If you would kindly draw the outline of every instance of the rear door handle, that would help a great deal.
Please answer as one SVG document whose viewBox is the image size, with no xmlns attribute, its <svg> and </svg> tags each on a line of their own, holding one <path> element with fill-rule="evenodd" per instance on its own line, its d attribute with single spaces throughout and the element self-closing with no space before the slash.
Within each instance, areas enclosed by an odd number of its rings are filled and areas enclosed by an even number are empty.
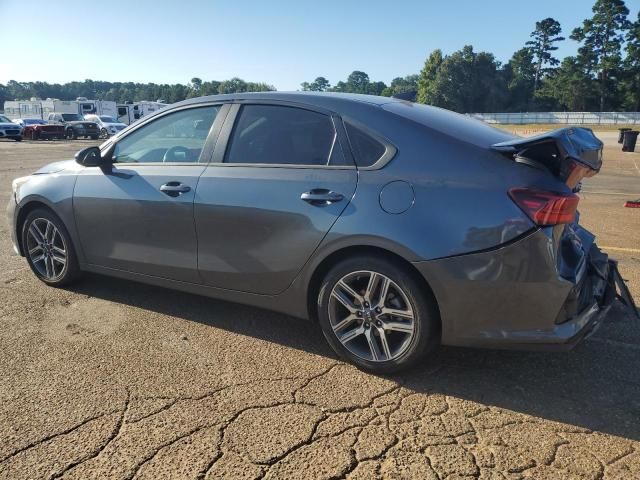
<svg viewBox="0 0 640 480">
<path fill-rule="evenodd" d="M 160 187 L 160 191 L 172 197 L 176 197 L 191 190 L 189 186 L 181 184 L 180 182 L 172 181 L 173 182 L 168 182 Z"/>
<path fill-rule="evenodd" d="M 322 206 L 331 204 L 342 200 L 345 198 L 342 194 L 326 189 L 312 189 L 312 190 L 302 193 L 300 197 L 302 200 L 313 205 L 318 206 Z"/>
</svg>

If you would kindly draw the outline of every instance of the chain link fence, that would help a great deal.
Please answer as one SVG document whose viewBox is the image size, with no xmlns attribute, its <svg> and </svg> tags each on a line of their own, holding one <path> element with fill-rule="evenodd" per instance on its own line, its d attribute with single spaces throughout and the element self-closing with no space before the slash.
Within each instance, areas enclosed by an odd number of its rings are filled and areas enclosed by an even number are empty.
<svg viewBox="0 0 640 480">
<path fill-rule="evenodd" d="M 479 113 L 467 114 L 470 116 L 484 121 L 491 124 L 560 124 L 583 125 L 640 125 L 640 112 L 523 112 L 519 113 Z"/>
</svg>

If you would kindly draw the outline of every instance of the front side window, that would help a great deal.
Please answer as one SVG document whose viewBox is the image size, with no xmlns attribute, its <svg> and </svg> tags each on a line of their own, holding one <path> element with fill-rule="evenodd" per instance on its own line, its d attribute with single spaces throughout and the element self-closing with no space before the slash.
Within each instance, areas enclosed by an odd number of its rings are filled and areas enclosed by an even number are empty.
<svg viewBox="0 0 640 480">
<path fill-rule="evenodd" d="M 286 164 L 316 166 L 328 165 L 334 151 L 340 151 L 336 143 L 336 134 L 331 118 L 327 115 L 298 108 L 269 105 L 244 105 L 239 113 L 225 158 L 225 163 L 266 164 Z"/>
<path fill-rule="evenodd" d="M 200 161 L 201 152 L 211 127 L 221 107 L 217 106 L 208 106 L 187 109 L 165 115 L 136 130 L 116 143 L 113 155 L 114 162 L 121 163 L 171 163 L 175 162 L 196 163 Z"/>
</svg>

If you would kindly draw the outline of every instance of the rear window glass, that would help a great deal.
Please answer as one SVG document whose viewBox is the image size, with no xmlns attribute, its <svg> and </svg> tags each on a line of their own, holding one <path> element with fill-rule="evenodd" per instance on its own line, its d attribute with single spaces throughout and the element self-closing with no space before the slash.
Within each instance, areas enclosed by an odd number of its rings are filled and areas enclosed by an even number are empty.
<svg viewBox="0 0 640 480">
<path fill-rule="evenodd" d="M 361 167 L 366 167 L 375 164 L 384 154 L 386 150 L 385 146 L 380 142 L 371 136 L 349 123 L 345 123 L 346 130 L 353 153 L 355 157 L 356 164 Z"/>
<path fill-rule="evenodd" d="M 496 143 L 513 139 L 513 135 L 503 130 L 493 127 L 482 121 L 471 117 L 443 109 L 415 103 L 405 102 L 391 102 L 382 106 L 382 109 L 393 113 L 450 136 L 452 135 L 476 146 L 486 147 Z"/>
</svg>

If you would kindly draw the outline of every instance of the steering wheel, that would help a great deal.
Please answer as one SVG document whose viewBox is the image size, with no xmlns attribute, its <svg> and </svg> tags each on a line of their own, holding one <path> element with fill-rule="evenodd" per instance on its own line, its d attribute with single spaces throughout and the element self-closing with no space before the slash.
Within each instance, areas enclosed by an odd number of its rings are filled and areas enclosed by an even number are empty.
<svg viewBox="0 0 640 480">
<path fill-rule="evenodd" d="M 182 146 L 178 145 L 168 148 L 164 154 L 163 158 L 163 162 L 186 161 L 191 161 L 191 152 L 189 148 Z M 177 159 L 175 153 L 184 153 L 184 159 Z"/>
</svg>

